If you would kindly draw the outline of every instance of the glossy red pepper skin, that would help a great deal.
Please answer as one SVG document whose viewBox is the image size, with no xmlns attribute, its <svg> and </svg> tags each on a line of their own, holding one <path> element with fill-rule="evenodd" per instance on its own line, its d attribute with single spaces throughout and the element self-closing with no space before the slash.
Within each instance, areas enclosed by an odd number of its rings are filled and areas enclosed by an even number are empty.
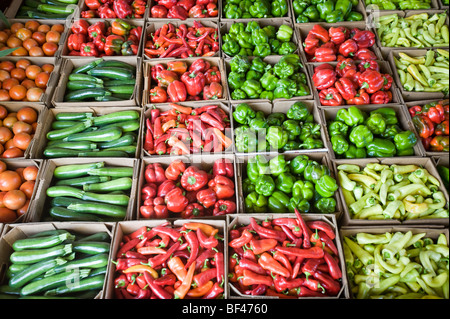
<svg viewBox="0 0 450 319">
<path fill-rule="evenodd" d="M 202 92 L 204 87 L 206 83 L 206 79 L 203 73 L 199 72 L 187 71 L 181 76 L 180 80 L 185 84 L 187 92 L 189 95 L 194 96 L 198 95 Z"/>
<path fill-rule="evenodd" d="M 392 99 L 392 93 L 389 91 L 377 91 L 370 96 L 370 103 L 373 104 L 385 104 L 389 103 Z"/>
<path fill-rule="evenodd" d="M 341 95 L 344 100 L 348 100 L 352 98 L 356 95 L 356 89 L 352 81 L 348 78 L 342 77 L 343 78 L 339 78 L 335 83 L 335 86 L 338 91 Z"/>
<path fill-rule="evenodd" d="M 88 33 L 89 37 L 93 39 L 94 38 L 98 36 L 96 35 L 105 35 L 106 33 L 106 26 L 104 22 L 100 21 L 99 21 L 89 26 L 88 31 Z"/>
<path fill-rule="evenodd" d="M 228 214 L 232 214 L 236 212 L 236 204 L 234 201 L 228 200 L 219 200 L 214 204 L 213 216 L 219 216 Z"/>
<path fill-rule="evenodd" d="M 378 62 L 375 60 L 362 60 L 358 65 L 358 70 L 361 72 L 363 72 L 368 69 L 374 70 L 379 72 L 380 70 Z"/>
<path fill-rule="evenodd" d="M 214 206 L 217 200 L 217 196 L 215 191 L 211 188 L 207 188 L 199 191 L 196 196 L 198 202 L 204 206 L 206 208 L 208 208 Z"/>
<path fill-rule="evenodd" d="M 338 50 L 339 54 L 340 54 L 345 57 L 354 56 L 358 50 L 358 46 L 356 42 L 352 39 L 348 39 L 345 41 L 340 45 Z"/>
<path fill-rule="evenodd" d="M 218 199 L 227 199 L 232 197 L 235 193 L 234 186 L 235 186 L 233 181 L 229 178 L 225 176 L 219 175 L 217 175 L 212 179 L 208 182 L 208 186 L 215 192 Z"/>
<path fill-rule="evenodd" d="M 357 67 L 353 59 L 351 58 L 345 58 L 338 62 L 335 69 L 336 73 L 341 77 L 343 77 L 346 72 L 351 69 L 357 70 Z"/>
<path fill-rule="evenodd" d="M 151 17 L 154 18 L 167 18 L 168 13 L 168 9 L 165 7 L 161 5 L 155 5 L 151 7 Z"/>
<path fill-rule="evenodd" d="M 416 114 L 412 119 L 412 121 L 421 138 L 424 139 L 431 137 L 434 133 L 435 127 L 434 129 L 434 124 L 426 115 L 422 114 Z"/>
<path fill-rule="evenodd" d="M 343 99 L 341 95 L 338 90 L 334 87 L 329 87 L 329 88 L 321 90 L 319 93 L 319 97 L 321 105 L 328 106 L 337 106 L 342 105 Z"/>
<path fill-rule="evenodd" d="M 445 136 L 439 135 L 432 138 L 432 140 L 430 142 L 430 150 L 436 152 L 448 152 L 450 147 L 449 136 L 447 135 Z"/>
<path fill-rule="evenodd" d="M 368 93 L 367 93 L 365 89 L 359 89 L 355 97 L 347 101 L 347 104 L 350 105 L 363 105 L 370 104 L 370 97 Z"/>
<path fill-rule="evenodd" d="M 354 59 L 361 60 L 374 60 L 378 59 L 378 58 L 375 53 L 371 50 L 367 48 L 360 48 L 354 55 Z"/>
<path fill-rule="evenodd" d="M 167 92 L 171 102 L 181 102 L 186 101 L 187 95 L 186 87 L 184 83 L 178 80 L 174 81 L 174 82 L 170 83 L 167 89 Z"/>
<path fill-rule="evenodd" d="M 337 26 L 339 27 L 330 27 L 328 31 L 330 37 L 331 43 L 332 41 L 335 45 L 339 45 L 349 38 L 350 34 L 350 32 L 347 28 L 342 26 Z"/>
<path fill-rule="evenodd" d="M 205 85 L 203 89 L 203 96 L 205 100 L 212 100 L 221 99 L 223 96 L 223 88 L 221 84 L 217 82 L 213 82 L 208 85 Z"/>
<path fill-rule="evenodd" d="M 304 41 L 304 51 L 310 56 L 314 56 L 315 52 L 319 46 L 320 44 L 320 40 L 315 36 L 310 33 L 308 33 L 308 34 Z"/>
<path fill-rule="evenodd" d="M 315 24 L 311 30 L 308 33 L 314 36 L 318 39 L 325 43 L 330 41 L 330 39 L 329 32 L 322 26 L 318 24 Z"/>
<path fill-rule="evenodd" d="M 142 15 L 142 17 L 145 13 L 147 4 L 146 1 L 142 0 L 134 0 L 131 4 L 131 6 L 135 15 Z"/>
<path fill-rule="evenodd" d="M 333 86 L 337 78 L 336 73 L 333 68 L 322 68 L 318 69 L 316 68 L 314 72 L 314 74 L 312 78 L 314 86 L 319 90 L 321 90 L 329 88 Z"/>
<path fill-rule="evenodd" d="M 83 34 L 87 36 L 88 34 L 89 23 L 85 20 L 81 19 L 74 21 L 71 28 L 72 33 L 77 34 Z"/>
<path fill-rule="evenodd" d="M 353 34 L 352 38 L 357 44 L 359 48 L 365 48 L 372 47 L 375 43 L 375 35 L 372 31 L 366 30 L 354 30 L 357 31 Z"/>
<path fill-rule="evenodd" d="M 133 10 L 131 6 L 127 1 L 123 0 L 114 0 L 113 5 L 113 10 L 118 19 L 132 18 L 131 17 L 133 13 Z"/>
<path fill-rule="evenodd" d="M 81 47 L 82 44 L 86 42 L 87 38 L 85 34 L 79 33 L 78 34 L 74 33 L 69 35 L 67 44 L 70 51 L 74 50 L 76 51 L 80 51 Z"/>
<path fill-rule="evenodd" d="M 369 94 L 374 93 L 382 89 L 384 84 L 384 79 L 380 72 L 368 69 L 362 73 L 358 80 L 360 89 L 365 89 Z"/>
<path fill-rule="evenodd" d="M 109 56 L 116 55 L 120 54 L 122 46 L 122 45 L 125 41 L 125 40 L 122 36 L 114 35 L 108 35 L 106 38 L 105 47 L 104 45 L 105 54 Z"/>
<path fill-rule="evenodd" d="M 177 187 L 168 192 L 164 198 L 166 204 L 169 211 L 176 213 L 181 213 L 186 207 L 189 203 L 187 199 L 183 194 L 183 190 L 181 188 Z"/>
<path fill-rule="evenodd" d="M 98 51 L 93 42 L 89 42 L 81 44 L 80 48 L 80 52 L 81 56 L 93 56 L 95 57 L 99 55 Z"/>
<path fill-rule="evenodd" d="M 169 9 L 167 14 L 167 18 L 174 19 L 187 20 L 185 19 L 189 18 L 189 15 L 187 10 L 181 6 L 175 5 Z"/>
<path fill-rule="evenodd" d="M 97 13 L 100 18 L 103 19 L 110 19 L 117 18 L 117 16 L 113 9 L 112 10 L 108 4 L 104 4 L 97 9 Z"/>
</svg>

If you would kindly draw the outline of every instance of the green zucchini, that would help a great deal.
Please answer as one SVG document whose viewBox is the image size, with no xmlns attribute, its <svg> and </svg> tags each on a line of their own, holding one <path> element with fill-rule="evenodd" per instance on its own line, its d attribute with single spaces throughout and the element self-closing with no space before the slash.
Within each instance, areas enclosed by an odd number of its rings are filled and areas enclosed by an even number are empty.
<svg viewBox="0 0 450 319">
<path fill-rule="evenodd" d="M 106 232 L 100 232 L 89 235 L 88 235 L 77 240 L 77 242 L 90 241 L 102 241 L 109 242 L 111 239 L 110 235 Z"/>
<path fill-rule="evenodd" d="M 98 203 L 94 204 L 86 203 L 81 203 L 77 204 L 71 204 L 66 208 L 77 212 L 93 214 L 106 216 L 121 219 L 125 217 L 127 212 L 127 208 L 123 206 L 116 205 L 104 203 Z"/>
<path fill-rule="evenodd" d="M 65 233 L 67 232 L 67 230 L 61 229 L 51 229 L 53 230 L 42 231 L 35 234 L 28 236 L 31 238 L 39 237 L 48 236 Z"/>
<path fill-rule="evenodd" d="M 93 176 L 88 176 L 69 179 L 58 180 L 55 184 L 55 186 L 64 186 L 62 185 L 69 186 L 82 186 L 87 184 L 100 183 L 105 182 L 110 180 L 112 179 L 108 176 L 97 176 L 91 175 Z"/>
<path fill-rule="evenodd" d="M 86 175 L 89 170 L 99 168 L 105 167 L 105 163 L 104 161 L 100 161 L 98 162 L 78 164 L 74 164 L 62 165 L 58 166 L 54 169 L 53 176 L 59 179 L 64 179 L 69 178 L 80 177 Z"/>
<path fill-rule="evenodd" d="M 97 97 L 96 96 L 95 101 L 99 102 L 103 102 L 118 101 L 123 101 L 124 99 L 110 95 L 111 96 Z"/>
<path fill-rule="evenodd" d="M 73 150 L 65 148 L 53 147 L 49 147 L 45 149 L 43 153 L 45 157 L 50 158 L 54 158 L 73 157 L 78 157 L 81 151 L 79 150 Z"/>
<path fill-rule="evenodd" d="M 47 236 L 40 237 L 26 238 L 17 240 L 13 243 L 12 247 L 14 251 L 18 251 L 36 249 L 40 249 L 49 248 L 61 244 L 66 241 L 73 241 L 76 237 L 68 232 L 65 233 Z"/>
<path fill-rule="evenodd" d="M 65 139 L 70 142 L 73 141 L 82 141 L 99 142 L 103 142 L 115 140 L 122 136 L 122 128 L 115 126 L 112 127 L 104 128 L 91 132 L 84 132 L 72 134 L 68 136 Z"/>
<path fill-rule="evenodd" d="M 88 171 L 88 175 L 102 176 L 119 177 L 131 177 L 133 176 L 134 168 L 132 167 L 101 167 L 103 168 L 98 168 L 92 169 Z"/>
<path fill-rule="evenodd" d="M 82 199 L 97 202 L 110 204 L 115 205 L 124 206 L 128 206 L 128 205 L 130 198 L 128 195 L 124 194 L 100 194 L 92 192 L 87 192 L 81 191 L 84 192 Z"/>
<path fill-rule="evenodd" d="M 83 73 L 84 73 L 104 62 L 103 58 L 100 58 L 84 65 L 80 66 L 76 68 L 72 71 L 72 74 Z"/>
<path fill-rule="evenodd" d="M 123 100 L 130 100 L 132 96 L 132 94 L 128 93 L 116 93 L 112 94 L 113 99 L 114 98 L 117 98 Z"/>
<path fill-rule="evenodd" d="M 92 214 L 86 214 L 77 212 L 66 208 L 67 207 L 57 206 L 53 206 L 55 207 L 51 207 L 49 211 L 49 215 L 54 219 L 60 221 L 85 221 L 102 222 L 105 220 L 97 216 L 96 216 Z"/>
<path fill-rule="evenodd" d="M 71 91 L 64 96 L 64 101 L 83 101 L 88 99 L 92 99 L 98 97 L 102 97 L 111 95 L 112 93 L 107 90 L 103 88 L 86 88 L 88 89 L 83 89 L 72 91 Z"/>
<path fill-rule="evenodd" d="M 73 251 L 81 253 L 90 255 L 94 255 L 106 253 L 109 253 L 111 247 L 111 243 L 101 242 L 93 242 L 95 241 L 81 242 L 78 241 L 73 243 Z"/>
<path fill-rule="evenodd" d="M 30 250 L 18 251 L 13 252 L 10 256 L 10 260 L 12 263 L 23 264 L 30 264 L 42 261 L 42 260 L 47 259 L 53 257 L 59 257 L 64 256 L 72 252 L 72 244 L 62 244 L 50 248 Z"/>
<path fill-rule="evenodd" d="M 20 287 L 18 288 L 14 288 L 7 284 L 3 284 L 5 285 L 0 285 L 0 294 L 15 295 L 20 295 Z"/>
<path fill-rule="evenodd" d="M 49 290 L 44 294 L 47 296 L 52 296 L 68 294 L 78 292 L 89 290 L 102 290 L 105 280 L 105 275 L 98 275 L 96 276 L 90 276 L 86 278 L 79 281 L 73 285 L 57 287 L 56 289 Z"/>
<path fill-rule="evenodd" d="M 113 94 L 131 94 L 133 93 L 135 89 L 135 85 L 124 85 L 120 86 L 111 86 L 106 89 L 109 91 Z"/>
<path fill-rule="evenodd" d="M 8 271 L 13 274 L 15 274 L 23 270 L 24 269 L 28 268 L 28 265 L 24 264 L 16 264 L 12 263 L 8 268 Z"/>
<path fill-rule="evenodd" d="M 137 120 L 139 119 L 139 112 L 135 110 L 127 110 L 123 111 L 118 111 L 98 116 L 93 119 L 94 123 L 93 123 L 95 126 L 100 125 L 105 125 L 113 123 L 118 123 L 126 121 Z"/>
<path fill-rule="evenodd" d="M 69 81 L 66 86 L 68 90 L 73 91 L 85 89 L 94 88 L 102 88 L 104 87 L 103 84 L 89 81 Z"/>
<path fill-rule="evenodd" d="M 89 81 L 97 83 L 103 84 L 103 80 L 94 76 L 89 75 L 87 74 L 71 73 L 68 78 L 69 81 Z"/>
<path fill-rule="evenodd" d="M 78 154 L 79 157 L 129 157 L 128 153 L 118 150 L 112 150 L 104 149 L 106 150 L 94 151 L 83 151 Z"/>
<path fill-rule="evenodd" d="M 131 120 L 119 122 L 111 123 L 100 127 L 105 128 L 106 128 L 114 126 L 117 126 L 121 128 L 123 132 L 131 132 L 135 131 L 139 129 L 140 125 L 139 119 L 135 120 Z"/>
<path fill-rule="evenodd" d="M 70 186 L 52 186 L 48 188 L 47 188 L 46 192 L 47 196 L 52 197 L 57 197 L 61 196 L 70 197 L 74 197 L 79 199 L 83 199 L 84 195 L 84 191 L 78 188 Z"/>
<path fill-rule="evenodd" d="M 114 86 L 129 85 L 135 85 L 136 81 L 136 79 L 131 79 L 127 80 L 116 80 L 104 81 L 104 87 L 107 88 Z"/>
<path fill-rule="evenodd" d="M 136 153 L 137 147 L 136 145 L 129 145 L 125 146 L 121 146 L 111 147 L 107 149 L 110 151 L 121 151 L 126 152 L 129 156 L 133 156 Z"/>
<path fill-rule="evenodd" d="M 81 122 L 77 121 L 61 121 L 57 120 L 52 122 L 52 129 L 55 130 L 70 127 L 78 124 L 79 123 Z"/>
<path fill-rule="evenodd" d="M 40 11 L 47 13 L 62 14 L 71 14 L 75 11 L 74 10 L 71 6 L 58 6 L 46 4 L 40 4 L 39 6 L 38 4 L 37 10 Z"/>
<path fill-rule="evenodd" d="M 60 14 L 54 13 L 47 13 L 41 12 L 37 10 L 27 10 L 26 13 L 28 16 L 28 18 L 35 19 L 40 19 L 51 20 L 56 19 L 54 20 L 61 19 L 66 19 L 69 15 L 69 13 Z"/>
<path fill-rule="evenodd" d="M 76 141 L 72 142 L 66 141 L 58 141 L 54 141 L 57 143 L 54 143 L 48 146 L 54 147 L 67 149 L 76 150 L 88 150 L 88 151 L 97 149 L 97 145 L 94 143 L 87 141 Z"/>
<path fill-rule="evenodd" d="M 98 146 L 99 149 L 106 149 L 111 147 L 126 146 L 130 145 L 136 142 L 136 137 L 130 134 L 125 134 L 118 139 L 111 141 L 99 143 Z"/>
<path fill-rule="evenodd" d="M 86 191 L 94 191 L 107 192 L 119 190 L 127 190 L 131 189 L 133 180 L 129 177 L 122 177 L 108 181 L 99 183 L 87 184 L 83 185 L 83 190 Z"/>
<path fill-rule="evenodd" d="M 62 206 L 66 207 L 73 203 L 84 203 L 84 201 L 83 200 L 71 197 L 63 196 L 59 196 L 51 199 L 50 205 L 53 207 L 54 206 Z"/>
<path fill-rule="evenodd" d="M 75 125 L 70 127 L 66 127 L 61 129 L 49 131 L 46 135 L 47 139 L 50 140 L 54 140 L 63 139 L 73 134 L 79 133 L 93 125 L 93 120 L 89 119 L 86 120 Z"/>
<path fill-rule="evenodd" d="M 78 121 L 88 119 L 90 119 L 94 117 L 94 113 L 90 112 L 60 112 L 55 115 L 56 120 L 61 121 Z"/>
<path fill-rule="evenodd" d="M 102 274 L 106 274 L 107 268 L 107 266 L 103 267 L 97 268 L 91 270 L 91 272 L 89 276 L 90 277 Z"/>
<path fill-rule="evenodd" d="M 70 271 L 75 269 L 84 268 L 88 268 L 92 269 L 95 268 L 99 268 L 107 266 L 108 262 L 108 254 L 104 253 L 101 254 L 93 255 L 83 258 L 74 260 L 58 266 L 52 268 L 48 270 L 45 274 L 46 277 L 65 271 Z"/>
<path fill-rule="evenodd" d="M 122 61 L 116 60 L 104 60 L 106 61 L 102 61 L 97 67 L 101 68 L 104 67 L 121 67 L 126 68 L 130 70 L 135 72 L 136 68 L 136 67 L 130 64 L 126 63 Z"/>
<path fill-rule="evenodd" d="M 110 67 L 96 67 L 86 72 L 88 73 L 86 74 L 96 77 L 108 78 L 116 80 L 128 79 L 132 79 L 135 75 L 135 72 L 127 68 L 123 67 L 118 67 L 112 66 Z"/>
<path fill-rule="evenodd" d="M 35 0 L 24 0 L 23 3 L 26 6 L 34 8 L 37 8 L 39 4 L 40 4 L 42 3 Z"/>
</svg>

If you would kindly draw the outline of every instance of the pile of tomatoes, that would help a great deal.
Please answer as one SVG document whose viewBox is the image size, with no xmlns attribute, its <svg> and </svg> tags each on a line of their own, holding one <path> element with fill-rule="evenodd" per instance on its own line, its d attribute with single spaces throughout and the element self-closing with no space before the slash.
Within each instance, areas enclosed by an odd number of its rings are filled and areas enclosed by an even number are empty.
<svg viewBox="0 0 450 319">
<path fill-rule="evenodd" d="M 18 218 L 27 212 L 35 185 L 39 169 L 36 165 L 30 165 L 25 167 L 13 168 L 9 168 L 6 163 L 0 160 L 0 223 L 9 223 L 13 222 Z"/>
<path fill-rule="evenodd" d="M 12 158 L 23 157 L 25 152 L 34 136 L 37 126 L 38 112 L 31 107 L 26 106 L 21 108 L 16 112 L 9 112 L 4 106 L 0 105 L 0 156 L 4 158 Z"/>
<path fill-rule="evenodd" d="M 0 50 L 14 48 L 18 48 L 10 54 L 13 56 L 20 56 L 43 57 L 43 56 L 54 57 L 59 47 L 59 42 L 64 31 L 64 24 L 53 24 L 55 25 L 42 24 L 35 20 L 30 20 L 24 23 L 18 22 L 11 24 L 10 28 L 6 28 L 0 31 Z"/>
<path fill-rule="evenodd" d="M 6 60 L 0 62 L 0 101 L 22 101 L 39 102 L 47 87 L 50 75 L 54 68 L 54 65 L 49 63 L 41 65 L 33 64 L 29 59 L 20 59 L 15 62 Z"/>
</svg>

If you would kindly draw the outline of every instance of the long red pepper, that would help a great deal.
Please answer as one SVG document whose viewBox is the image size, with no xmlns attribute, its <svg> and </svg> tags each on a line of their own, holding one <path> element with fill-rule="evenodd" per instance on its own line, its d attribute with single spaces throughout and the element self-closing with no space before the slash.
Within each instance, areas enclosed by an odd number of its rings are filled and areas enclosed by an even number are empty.
<svg viewBox="0 0 450 319">
<path fill-rule="evenodd" d="M 216 252 L 214 256 L 216 272 L 216 279 L 220 284 L 224 284 L 225 280 L 225 271 L 224 256 L 223 252 Z"/>
<path fill-rule="evenodd" d="M 241 258 L 239 261 L 239 266 L 243 268 L 251 271 L 261 275 L 266 275 L 266 272 L 258 263 L 246 258 Z"/>
<path fill-rule="evenodd" d="M 216 277 L 217 272 L 215 268 L 210 268 L 195 275 L 194 274 L 193 280 L 197 285 L 199 287 L 203 286 L 205 284 L 209 281 Z"/>
<path fill-rule="evenodd" d="M 260 275 L 247 269 L 243 269 L 243 284 L 246 286 L 261 284 L 268 285 L 266 286 L 271 286 L 273 282 L 271 277 L 270 276 Z"/>
<path fill-rule="evenodd" d="M 279 231 L 274 229 L 269 229 L 258 225 L 254 217 L 249 218 L 251 222 L 251 226 L 256 233 L 263 238 L 267 238 L 274 239 L 279 241 L 283 241 L 285 240 L 287 236 L 286 235 L 283 231 Z"/>
<path fill-rule="evenodd" d="M 210 291 L 205 294 L 202 298 L 203 299 L 214 299 L 218 297 L 218 296 L 224 292 L 224 290 L 220 285 L 219 283 L 215 282 L 213 286 Z"/>
<path fill-rule="evenodd" d="M 161 254 L 151 258 L 148 260 L 148 264 L 152 267 L 155 267 L 160 265 L 168 259 L 169 259 L 172 253 L 177 250 L 177 249 L 181 242 L 177 241 L 169 248 L 165 254 Z"/>
<path fill-rule="evenodd" d="M 338 263 L 335 258 L 325 251 L 324 254 L 324 259 L 328 266 L 329 270 L 329 272 L 332 278 L 337 280 L 338 279 L 342 278 L 342 273 Z"/>
<path fill-rule="evenodd" d="M 119 257 L 120 257 L 126 253 L 129 250 L 133 249 L 140 241 L 140 239 L 138 238 L 134 238 L 121 246 L 118 251 L 116 256 Z"/>
<path fill-rule="evenodd" d="M 310 238 L 312 233 L 312 232 L 305 222 L 301 215 L 299 211 L 295 208 L 294 210 L 300 226 L 302 230 L 303 236 L 303 247 L 306 248 L 310 248 L 311 246 Z"/>
<path fill-rule="evenodd" d="M 215 247 L 218 245 L 218 241 L 216 237 L 215 239 L 215 234 L 207 237 L 199 227 L 196 231 L 197 237 L 200 244 L 203 248 L 210 249 Z"/>
<path fill-rule="evenodd" d="M 294 247 L 284 247 L 276 246 L 275 249 L 287 255 L 300 256 L 298 257 L 309 258 L 321 258 L 324 256 L 324 252 L 322 248 L 320 247 L 312 247 L 307 249 L 303 249 Z"/>
<path fill-rule="evenodd" d="M 310 221 L 306 222 L 307 226 L 311 229 L 316 229 L 321 230 L 327 234 L 330 239 L 334 240 L 336 236 L 333 228 L 332 227 L 332 226 L 325 222 L 323 221 L 318 220 L 314 221 Z"/>
<path fill-rule="evenodd" d="M 149 273 L 145 272 L 144 275 L 147 282 L 149 286 L 152 291 L 158 298 L 163 299 L 173 299 L 173 296 L 166 290 L 161 286 L 154 283 L 154 279 L 155 280 Z"/>
<path fill-rule="evenodd" d="M 187 231 L 183 233 L 186 240 L 190 247 L 190 256 L 185 266 L 185 269 L 188 269 L 191 264 L 195 261 L 198 255 L 199 249 L 199 241 L 194 231 Z"/>
</svg>

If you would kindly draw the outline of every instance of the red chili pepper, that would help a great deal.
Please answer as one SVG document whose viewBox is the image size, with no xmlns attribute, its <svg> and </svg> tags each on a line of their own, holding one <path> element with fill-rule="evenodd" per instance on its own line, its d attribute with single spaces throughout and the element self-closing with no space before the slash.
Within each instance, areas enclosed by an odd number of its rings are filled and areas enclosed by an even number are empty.
<svg viewBox="0 0 450 319">
<path fill-rule="evenodd" d="M 189 231 L 184 232 L 183 234 L 190 248 L 190 256 L 188 260 L 185 265 L 185 269 L 188 269 L 191 264 L 195 261 L 198 255 L 200 247 L 199 246 L 199 236 L 195 234 L 195 232 L 189 230 Z"/>
<path fill-rule="evenodd" d="M 154 256 L 156 257 L 149 258 L 148 263 L 152 268 L 156 268 L 155 267 L 160 265 L 164 262 L 170 258 L 171 254 L 177 250 L 180 244 L 177 240 L 170 248 L 169 248 L 165 254 L 161 254 Z"/>
<path fill-rule="evenodd" d="M 321 287 L 323 287 L 328 295 L 334 296 L 338 294 L 341 288 L 340 283 L 328 275 L 320 271 L 315 271 L 314 276 L 320 283 Z"/>
<path fill-rule="evenodd" d="M 247 229 L 244 229 L 240 236 L 240 237 L 234 239 L 229 242 L 229 246 L 233 248 L 238 248 L 243 246 L 247 244 L 252 240 L 253 236 L 251 232 Z"/>
<path fill-rule="evenodd" d="M 160 299 L 171 299 L 173 298 L 172 294 L 171 294 L 161 286 L 154 283 L 155 279 L 147 272 L 144 272 L 144 277 L 153 293 Z"/>
<path fill-rule="evenodd" d="M 116 255 L 117 257 L 121 257 L 124 254 L 129 250 L 130 250 L 136 246 L 140 241 L 140 239 L 138 238 L 134 238 L 126 243 L 120 247 Z"/>
<path fill-rule="evenodd" d="M 300 278 L 292 279 L 290 280 L 282 276 L 278 275 L 276 275 L 273 282 L 274 284 L 275 290 L 279 292 L 285 291 L 287 289 L 295 289 L 300 287 L 303 286 L 304 282 L 305 282 L 305 278 Z"/>
<path fill-rule="evenodd" d="M 317 229 L 322 231 L 326 233 L 330 239 L 334 240 L 336 236 L 335 233 L 335 231 L 331 225 L 326 222 L 318 220 L 313 220 L 315 221 L 308 221 L 306 222 L 307 226 L 311 229 Z"/>
<path fill-rule="evenodd" d="M 253 272 L 247 269 L 243 269 L 243 277 L 242 281 L 245 286 L 255 285 L 260 284 L 271 286 L 273 282 L 271 277 L 269 276 L 261 275 Z"/>
<path fill-rule="evenodd" d="M 224 290 L 220 285 L 219 283 L 215 282 L 213 286 L 210 291 L 209 291 L 201 298 L 204 299 L 214 299 L 218 298 L 222 294 Z"/>
<path fill-rule="evenodd" d="M 278 242 L 276 239 L 272 238 L 266 238 L 264 239 L 252 239 L 250 242 L 251 247 L 255 255 L 257 255 L 269 250 L 276 248 Z"/>
<path fill-rule="evenodd" d="M 286 235 L 283 231 L 279 231 L 274 229 L 270 229 L 257 224 L 257 223 L 254 217 L 250 218 L 252 228 L 261 238 L 274 239 L 277 241 L 283 241 L 286 239 Z M 256 251 L 255 254 L 257 254 Z"/>
<path fill-rule="evenodd" d="M 256 262 L 246 258 L 240 258 L 239 262 L 239 266 L 243 269 L 249 270 L 257 274 L 262 275 L 266 275 L 266 270 L 262 268 L 263 267 Z"/>
<path fill-rule="evenodd" d="M 216 272 L 216 281 L 222 285 L 225 281 L 225 271 L 224 256 L 223 252 L 219 251 L 217 252 L 216 252 L 214 256 Z"/>
</svg>

